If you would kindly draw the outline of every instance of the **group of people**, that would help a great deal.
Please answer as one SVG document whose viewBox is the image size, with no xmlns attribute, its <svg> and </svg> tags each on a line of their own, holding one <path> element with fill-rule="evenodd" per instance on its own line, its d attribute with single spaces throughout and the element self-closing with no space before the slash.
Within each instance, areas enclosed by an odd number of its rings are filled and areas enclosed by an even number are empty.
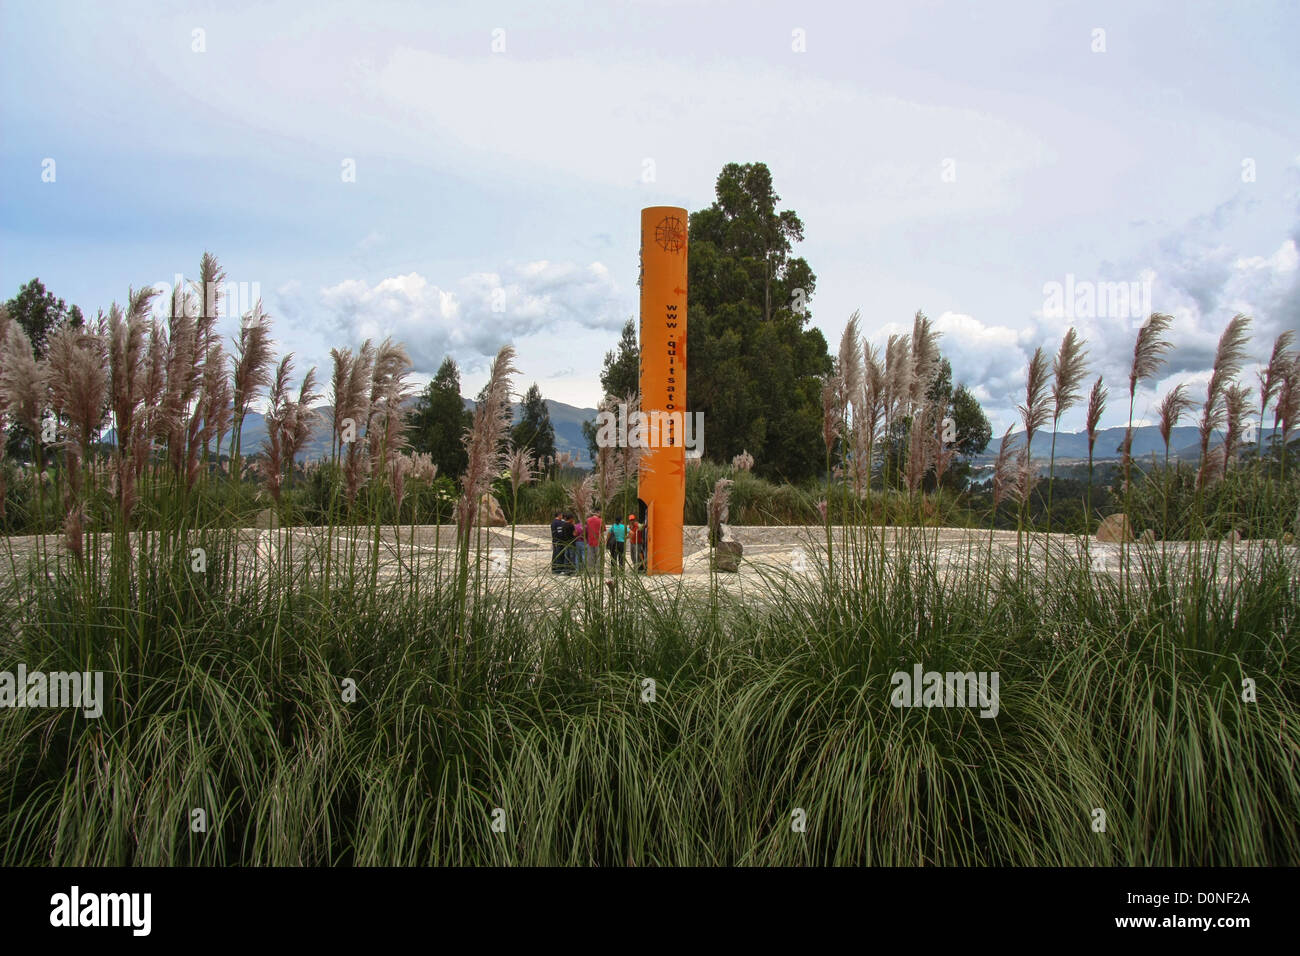
<svg viewBox="0 0 1300 956">
<path fill-rule="evenodd" d="M 625 566 L 630 555 L 633 568 L 644 571 L 646 547 L 645 531 L 634 514 L 629 514 L 625 520 L 612 516 L 607 523 L 600 515 L 593 513 L 584 520 L 571 512 L 558 511 L 551 524 L 552 544 L 551 571 L 556 574 L 572 574 L 585 568 L 592 569 L 600 567 L 603 561 L 601 554 L 602 548 L 609 553 L 611 565 Z"/>
</svg>

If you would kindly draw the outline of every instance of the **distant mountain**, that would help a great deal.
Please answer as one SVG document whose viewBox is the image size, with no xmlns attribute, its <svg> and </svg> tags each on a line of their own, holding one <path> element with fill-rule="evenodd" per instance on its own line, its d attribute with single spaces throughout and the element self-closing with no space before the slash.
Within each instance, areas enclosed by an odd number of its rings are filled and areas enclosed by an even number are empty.
<svg viewBox="0 0 1300 956">
<path fill-rule="evenodd" d="M 582 423 L 595 419 L 597 409 L 581 408 L 552 400 L 545 400 L 555 432 L 557 451 L 575 455 L 583 466 L 590 466 L 586 442 L 581 430 Z M 319 416 L 311 436 L 298 460 L 309 460 L 327 457 L 329 453 L 329 423 L 332 416 L 332 405 L 320 405 L 312 410 Z M 1200 455 L 1199 432 L 1195 426 L 1181 426 L 1174 429 L 1171 438 L 1171 460 L 1196 461 Z M 1087 432 L 1058 432 L 1056 438 L 1056 458 L 1058 462 L 1087 461 Z M 1134 458 L 1148 458 L 1153 454 L 1163 460 L 1165 446 L 1155 425 L 1134 427 Z M 245 418 L 242 441 L 243 453 L 246 457 L 262 451 L 267 434 L 264 416 L 250 411 Z M 1093 455 L 1096 462 L 1120 461 L 1119 447 L 1126 431 L 1122 426 L 1100 430 Z M 1046 462 L 1052 451 L 1052 433 L 1044 431 L 1036 434 L 1033 447 L 1034 460 Z M 986 465 L 995 460 L 1000 437 L 996 435 L 984 453 L 974 459 L 974 465 Z M 522 403 L 513 403 L 512 408 L 514 422 L 522 418 Z M 1215 432 L 1210 448 L 1220 447 L 1223 439 L 1222 432 Z M 475 402 L 465 399 L 465 408 L 472 409 Z M 1264 432 L 1266 443 L 1274 429 L 1270 428 Z M 1023 431 L 1014 434 L 1023 443 Z M 104 440 L 112 441 L 111 430 Z"/>
<path fill-rule="evenodd" d="M 596 408 L 580 408 L 550 400 L 546 400 L 549 415 L 555 431 L 557 452 L 567 452 L 575 456 L 581 465 L 590 465 L 587 443 L 581 429 L 583 422 L 594 420 L 597 414 Z M 519 420 L 522 413 L 520 405 L 515 405 L 515 421 Z"/>
<path fill-rule="evenodd" d="M 310 436 L 297 460 L 302 461 L 328 458 L 330 450 L 330 439 L 329 432 L 333 411 L 333 405 L 321 405 L 310 409 L 316 416 Z M 263 453 L 267 435 L 265 417 L 259 413 L 251 411 L 246 414 L 243 424 L 241 439 L 241 455 L 246 458 L 254 454 Z M 227 434 L 222 453 L 229 453 L 229 436 Z"/>
<path fill-rule="evenodd" d="M 589 464 L 586 441 L 581 430 L 582 423 L 595 418 L 597 410 L 593 408 L 580 408 L 551 400 L 545 400 L 555 433 L 557 451 L 576 455 L 582 464 Z M 313 407 L 318 419 L 313 428 L 312 435 L 298 460 L 309 460 L 327 457 L 329 453 L 329 424 L 334 410 L 330 404 Z M 245 417 L 241 446 L 245 456 L 261 451 L 267 435 L 264 415 L 250 411 Z M 512 403 L 513 421 L 518 422 L 522 416 L 522 403 Z M 475 402 L 465 398 L 465 408 L 473 409 Z M 413 398 L 407 404 L 413 406 Z"/>
<path fill-rule="evenodd" d="M 1194 426 L 1181 426 L 1173 429 L 1170 441 L 1170 459 L 1197 460 L 1200 454 L 1199 429 Z M 1086 432 L 1057 432 L 1056 436 L 1055 455 L 1058 462 L 1073 460 L 1086 461 L 1088 457 L 1088 437 Z M 1163 459 L 1165 447 L 1157 425 L 1134 427 L 1133 458 L 1146 458 L 1153 454 Z M 1094 451 L 1094 461 L 1099 462 L 1121 460 L 1119 449 L 1125 434 L 1125 428 L 1117 427 L 1099 430 Z M 1039 432 L 1035 437 L 1032 451 L 1036 461 L 1049 459 L 1052 449 L 1052 432 Z M 995 436 L 984 453 L 976 458 L 977 463 L 987 463 L 996 459 L 1000 438 Z M 1223 434 L 1217 430 L 1210 443 L 1211 448 L 1222 446 Z M 1263 432 L 1266 440 L 1274 432 L 1271 428 Z M 1024 432 L 1012 433 L 1023 443 Z"/>
<path fill-rule="evenodd" d="M 590 466 L 586 440 L 581 431 L 582 423 L 594 419 L 597 414 L 596 408 L 580 408 L 556 401 L 547 399 L 545 402 L 555 434 L 556 452 L 567 452 L 576 457 L 581 466 Z M 522 418 L 522 403 L 512 403 L 512 420 L 517 424 Z M 464 399 L 465 408 L 472 410 L 475 406 L 475 401 Z"/>
</svg>

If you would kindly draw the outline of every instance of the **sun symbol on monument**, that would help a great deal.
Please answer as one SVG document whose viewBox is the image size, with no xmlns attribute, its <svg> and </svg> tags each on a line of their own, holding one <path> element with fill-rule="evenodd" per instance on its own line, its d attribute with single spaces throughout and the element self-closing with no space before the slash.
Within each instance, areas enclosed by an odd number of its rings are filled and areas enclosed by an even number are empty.
<svg viewBox="0 0 1300 956">
<path fill-rule="evenodd" d="M 686 229 L 681 219 L 675 216 L 667 216 L 655 227 L 655 238 L 658 243 L 666 252 L 678 253 L 686 243 Z"/>
</svg>

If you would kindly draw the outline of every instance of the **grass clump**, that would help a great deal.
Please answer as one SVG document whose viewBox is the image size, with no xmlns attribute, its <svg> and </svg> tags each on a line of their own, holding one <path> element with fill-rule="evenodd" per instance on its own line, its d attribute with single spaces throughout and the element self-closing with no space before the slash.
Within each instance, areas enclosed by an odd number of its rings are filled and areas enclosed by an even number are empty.
<svg viewBox="0 0 1300 956">
<path fill-rule="evenodd" d="M 1246 542 L 1213 538 L 1222 521 L 1269 513 L 1264 488 L 1294 488 L 1285 455 L 1244 468 L 1231 448 L 1205 448 L 1195 479 L 1145 504 L 1126 457 L 1119 497 L 1167 523 L 1191 515 L 1186 547 L 1124 543 L 1116 568 L 1085 538 L 1072 549 L 1030 533 L 1036 481 L 1027 442 L 1003 439 L 987 531 L 954 546 L 934 531 L 960 509 L 935 487 L 951 460 L 929 391 L 938 337 L 923 314 L 879 354 L 849 325 L 825 393 L 826 496 L 767 485 L 748 472 L 753 460 L 688 468 L 687 521 L 800 521 L 825 531 L 806 573 L 768 573 L 740 602 L 720 586 L 663 588 L 634 574 L 583 575 L 537 588 L 510 568 L 494 577 L 477 511 L 485 493 L 507 490 L 512 522 L 532 508 L 624 504 L 635 472 L 633 454 L 606 450 L 595 474 L 563 495 L 506 442 L 513 350 L 502 348 L 467 441 L 469 467 L 456 484 L 406 452 L 400 413 L 409 361 L 394 343 L 333 351 L 331 460 L 306 476 L 293 471 L 293 449 L 305 441 L 310 375 L 291 399 L 288 357 L 274 367 L 260 307 L 248 317 L 228 370 L 209 315 L 180 291 L 164 333 L 141 294 L 86 332 L 60 338 L 57 363 L 9 362 L 0 378 L 1 409 L 38 436 L 49 375 L 57 380 L 59 441 L 32 438 L 37 466 L 28 500 L 62 535 L 6 543 L 0 582 L 0 672 L 102 672 L 103 714 L 92 719 L 75 707 L 0 708 L 0 862 L 9 865 L 1271 865 L 1300 863 L 1300 676 L 1294 651 L 1300 584 L 1296 548 L 1278 536 Z M 895 707 L 895 684 L 915 671 L 997 676 L 997 707 Z M 1047 390 L 1048 356 L 1037 351 L 1024 409 L 1027 424 L 1046 425 L 1082 382 L 1082 344 L 1068 335 L 1057 358 L 1061 386 Z M 1234 319 L 1202 421 L 1239 431 L 1247 397 L 1237 382 L 1245 323 Z M 244 482 L 241 421 L 260 389 L 269 387 L 274 423 L 262 498 Z M 1300 364 L 1282 347 L 1271 392 L 1285 450 L 1299 404 Z M 1152 317 L 1138 343 L 1129 397 L 1162 357 L 1165 317 Z M 120 440 L 102 469 L 91 458 L 109 404 Z M 995 547 L 996 508 L 1017 512 L 1014 552 Z M 455 517 L 448 534 L 416 544 L 415 524 Z M 17 356 L 31 345 L 0 322 L 2 347 Z M 273 510 L 269 528 L 242 528 L 253 505 Z M 891 470 L 886 491 L 871 482 L 877 451 Z M 200 285 L 218 281 L 219 267 L 205 256 Z M 218 467 L 228 435 L 232 473 Z"/>
<path fill-rule="evenodd" d="M 827 573 L 773 577 L 763 597 L 745 603 L 684 593 L 669 601 L 629 575 L 611 602 L 599 580 L 578 578 L 563 609 L 479 590 L 461 615 L 454 559 L 433 559 L 418 590 L 403 578 L 373 589 L 365 571 L 327 583 L 311 552 L 283 556 L 274 568 L 222 574 L 222 558 L 201 587 L 185 565 L 159 559 L 124 604 L 88 600 L 84 581 L 63 573 L 38 588 L 9 586 L 2 595 L 20 628 L 4 644 L 5 667 L 105 670 L 109 702 L 97 721 L 70 710 L 12 709 L 0 718 L 0 761 L 6 768 L 0 858 L 8 865 L 240 864 L 245 865 L 438 864 L 1266 865 L 1300 861 L 1299 684 L 1292 632 L 1299 592 L 1295 562 L 1277 549 L 1261 552 L 1236 588 L 1217 587 L 1227 552 L 1182 565 L 1153 556 L 1128 591 L 1065 556 L 1053 560 L 1051 580 L 1034 581 L 976 548 L 951 567 L 919 536 L 888 550 L 863 537 L 833 579 Z M 891 675 L 923 670 L 999 673 L 998 716 L 982 719 L 974 709 L 891 707 Z M 206 810 L 207 832 L 191 832 L 193 809 Z M 1106 833 L 1092 831 L 1094 809 L 1106 811 Z M 796 809 L 806 813 L 806 832 L 791 830 Z M 1254 701 L 1243 701 L 1244 679 L 1254 680 Z M 498 807 L 506 832 L 491 828 Z"/>
</svg>

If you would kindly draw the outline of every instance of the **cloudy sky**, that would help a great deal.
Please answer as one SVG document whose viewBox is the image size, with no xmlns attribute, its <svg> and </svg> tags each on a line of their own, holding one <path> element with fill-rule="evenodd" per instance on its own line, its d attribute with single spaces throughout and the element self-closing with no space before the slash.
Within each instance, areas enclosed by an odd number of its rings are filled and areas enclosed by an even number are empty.
<svg viewBox="0 0 1300 956">
<path fill-rule="evenodd" d="M 261 292 L 281 346 L 306 364 L 327 362 L 329 348 L 389 334 L 407 343 L 422 382 L 449 352 L 462 364 L 465 394 L 476 394 L 495 349 L 510 341 L 520 350 L 521 386 L 537 380 L 547 398 L 593 406 L 602 356 L 636 308 L 638 209 L 651 204 L 704 208 L 725 162 L 766 161 L 783 204 L 803 217 L 807 238 L 799 249 L 819 277 L 811 314 L 834 347 L 848 315 L 858 309 L 873 341 L 907 327 L 918 307 L 936 320 L 957 378 L 975 387 L 998 427 L 1011 423 L 1029 353 L 1078 325 L 1114 392 L 1126 390 L 1127 361 L 1143 307 L 1175 315 L 1170 374 L 1138 397 L 1139 417 L 1175 381 L 1203 382 L 1219 331 L 1237 310 L 1254 316 L 1254 354 L 1263 357 L 1280 329 L 1300 326 L 1300 71 L 1295 60 L 1300 4 L 1263 2 L 785 3 L 726 2 L 310 3 L 4 3 L 0 5 L 0 291 L 6 298 L 31 276 L 90 314 L 136 287 L 192 275 L 205 248 L 219 255 L 231 281 Z M 1127 306 L 1109 292 L 1135 282 L 1139 293 Z M 1079 297 L 1056 309 L 1052 282 Z M 1106 424 L 1124 419 L 1117 400 Z"/>
</svg>

